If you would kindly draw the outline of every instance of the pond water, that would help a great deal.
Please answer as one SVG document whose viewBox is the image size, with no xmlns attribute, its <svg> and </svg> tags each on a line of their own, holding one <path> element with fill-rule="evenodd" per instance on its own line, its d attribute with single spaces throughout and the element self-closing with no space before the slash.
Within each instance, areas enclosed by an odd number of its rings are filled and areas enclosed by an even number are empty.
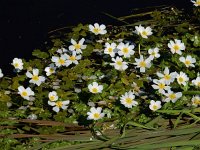
<svg viewBox="0 0 200 150">
<path fill-rule="evenodd" d="M 10 74 L 12 71 L 12 66 L 10 66 L 12 59 L 16 57 L 28 59 L 31 55 L 32 50 L 36 48 L 41 48 L 48 36 L 48 32 L 55 29 L 80 23 L 93 23 L 97 22 L 107 24 L 112 24 L 117 25 L 120 23 L 108 17 L 100 12 L 106 12 L 111 14 L 115 16 L 121 16 L 128 15 L 132 13 L 134 8 L 144 8 L 146 7 L 163 5 L 174 6 L 190 10 L 192 7 L 190 0 L 171 1 L 167 0 L 156 0 L 152 1 L 142 0 L 125 0 L 121 1 L 115 0 L 75 0 L 60 0 L 56 1 L 50 0 L 44 0 L 40 1 L 32 0 L 22 0 L 18 1 L 14 0 L 1 0 L 0 5 L 0 53 L 0 66 L 5 74 Z"/>
</svg>

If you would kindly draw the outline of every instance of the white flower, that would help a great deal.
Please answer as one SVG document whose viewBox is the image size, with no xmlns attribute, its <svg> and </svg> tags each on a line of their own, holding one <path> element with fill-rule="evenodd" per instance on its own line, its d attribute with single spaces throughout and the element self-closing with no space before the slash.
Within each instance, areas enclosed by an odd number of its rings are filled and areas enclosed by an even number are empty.
<svg viewBox="0 0 200 150">
<path fill-rule="evenodd" d="M 70 56 L 70 55 L 65 54 L 66 58 L 66 66 L 68 66 L 73 63 L 76 64 L 78 64 L 78 60 L 82 59 L 81 58 L 81 55 L 76 55 L 76 52 L 72 52 L 74 53 Z"/>
<path fill-rule="evenodd" d="M 69 107 L 65 105 L 67 105 L 71 102 L 68 100 L 64 101 L 62 101 L 50 102 L 49 100 L 48 104 L 51 106 L 55 106 L 53 107 L 53 111 L 58 112 L 59 112 L 61 108 L 64 110 L 68 108 Z"/>
<path fill-rule="evenodd" d="M 187 81 L 189 81 L 189 79 L 187 75 L 185 73 L 181 72 L 179 73 L 181 74 L 177 74 L 176 78 L 179 85 L 180 84 L 181 85 L 182 83 L 185 87 Z"/>
<path fill-rule="evenodd" d="M 49 76 L 54 73 L 55 73 L 56 69 L 57 68 L 53 65 L 55 64 L 50 64 L 50 66 L 45 68 L 46 75 Z"/>
<path fill-rule="evenodd" d="M 151 100 L 150 103 L 149 108 L 153 111 L 155 111 L 161 108 L 161 101 L 157 101 Z"/>
<path fill-rule="evenodd" d="M 177 75 L 177 73 L 175 72 L 170 73 L 169 70 L 169 68 L 167 67 L 165 67 L 164 74 L 163 74 L 159 72 L 156 73 L 159 78 L 160 76 L 161 80 L 162 80 L 166 83 L 165 84 L 169 85 L 170 83 L 174 82 L 175 79 Z"/>
<path fill-rule="evenodd" d="M 63 48 L 60 49 L 59 50 L 58 48 L 57 53 L 61 54 L 67 52 L 67 49 Z"/>
<path fill-rule="evenodd" d="M 116 44 L 114 43 L 108 44 L 110 43 L 105 43 L 105 47 L 107 48 L 104 49 L 104 53 L 107 54 L 108 54 L 112 57 L 116 56 L 115 55 L 115 51 L 114 51 L 116 48 Z"/>
<path fill-rule="evenodd" d="M 98 83 L 97 82 L 93 82 L 93 83 L 88 85 L 88 88 L 91 93 L 102 93 L 103 87 L 103 85 L 98 85 Z"/>
<path fill-rule="evenodd" d="M 193 96 L 192 101 L 192 105 L 196 107 L 199 106 L 200 106 L 200 96 L 196 95 L 197 96 Z"/>
<path fill-rule="evenodd" d="M 53 56 L 52 55 L 52 60 L 51 58 L 52 62 L 54 62 L 57 67 L 64 66 L 66 65 L 66 59 L 67 59 L 65 55 L 61 55 L 61 57 Z"/>
<path fill-rule="evenodd" d="M 12 106 L 13 104 L 11 102 L 7 102 L 6 104 L 8 108 Z"/>
<path fill-rule="evenodd" d="M 39 70 L 37 69 L 33 69 L 32 73 L 33 71 L 33 74 L 32 74 L 28 71 L 27 71 L 26 75 L 28 78 L 32 78 L 31 79 L 29 82 L 37 85 L 40 86 L 42 82 L 43 83 L 45 81 L 45 77 L 43 76 L 39 76 Z"/>
<path fill-rule="evenodd" d="M 196 59 L 191 57 L 189 54 L 188 57 L 187 55 L 185 59 L 185 57 L 181 57 L 178 59 L 186 65 L 186 67 L 194 67 L 196 66 L 192 63 L 196 63 Z"/>
<path fill-rule="evenodd" d="M 182 41 L 180 40 L 175 39 L 175 42 L 171 40 L 170 41 L 168 44 L 168 46 L 173 54 L 177 53 L 177 54 L 181 55 L 182 54 L 181 50 L 185 50 L 185 46 L 184 43 L 180 42 Z"/>
<path fill-rule="evenodd" d="M 149 49 L 148 52 L 150 55 L 151 56 L 149 56 L 152 61 L 154 58 L 159 58 L 160 57 L 159 50 L 157 47 L 153 49 Z"/>
<path fill-rule="evenodd" d="M 122 71 L 127 69 L 128 67 L 127 62 L 123 62 L 123 59 L 122 58 L 117 56 L 115 60 L 115 58 L 112 58 L 112 61 L 115 63 L 110 63 L 110 65 L 114 66 L 116 70 L 118 70 Z"/>
<path fill-rule="evenodd" d="M 86 45 L 83 45 L 83 44 L 85 40 L 83 37 L 78 43 L 74 40 L 72 38 L 71 41 L 72 45 L 69 46 L 69 50 L 71 51 L 75 51 L 77 54 L 82 53 L 82 49 L 85 49 L 86 47 Z"/>
<path fill-rule="evenodd" d="M 30 100 L 30 96 L 34 96 L 34 92 L 29 88 L 31 87 L 26 88 L 26 90 L 23 86 L 19 86 L 18 89 L 18 94 L 20 94 L 24 99 L 29 100 Z"/>
<path fill-rule="evenodd" d="M 93 25 L 89 25 L 89 31 L 93 32 L 95 35 L 102 34 L 102 35 L 107 33 L 106 29 L 105 31 L 106 27 L 104 24 L 99 25 L 98 23 L 95 23 L 93 27 Z"/>
<path fill-rule="evenodd" d="M 151 86 L 155 89 L 158 89 L 158 92 L 162 94 L 166 93 L 165 92 L 165 90 L 170 90 L 170 86 L 167 86 L 163 80 L 160 80 L 154 79 L 153 82 L 156 83 Z"/>
<path fill-rule="evenodd" d="M 57 101 L 58 99 L 57 92 L 55 91 L 51 91 L 53 92 L 49 92 L 48 96 L 50 101 L 52 102 L 53 101 Z"/>
<path fill-rule="evenodd" d="M 120 97 L 120 101 L 122 105 L 123 104 L 125 107 L 129 108 L 133 108 L 131 107 L 136 106 L 138 105 L 138 102 L 134 100 L 135 98 L 135 96 L 133 92 L 129 91 L 130 92 L 126 92 L 125 94 Z"/>
<path fill-rule="evenodd" d="M 23 68 L 23 64 L 22 59 L 14 58 L 12 63 L 11 63 L 15 68 L 16 69 L 22 70 Z"/>
<path fill-rule="evenodd" d="M 136 63 L 133 64 L 138 65 L 135 67 L 140 68 L 140 72 L 145 72 L 145 68 L 150 68 L 151 66 L 151 60 L 152 59 L 148 58 L 144 60 L 143 55 L 142 56 L 141 54 L 139 59 L 135 58 Z"/>
<path fill-rule="evenodd" d="M 181 96 L 182 98 L 182 92 L 180 92 L 174 93 L 173 91 L 169 90 L 168 89 L 168 93 L 163 94 L 168 97 L 162 101 L 167 102 L 172 101 L 174 104 Z"/>
<path fill-rule="evenodd" d="M 3 76 L 2 70 L 0 68 L 0 78 L 4 77 Z"/>
<path fill-rule="evenodd" d="M 123 44 L 125 43 L 121 43 L 116 47 L 119 49 L 118 54 L 121 56 L 125 56 L 123 57 L 128 58 L 132 55 L 134 55 L 135 51 L 133 50 L 135 46 L 133 45 L 129 45 L 129 43 Z"/>
<path fill-rule="evenodd" d="M 198 87 L 200 87 L 200 77 L 195 78 L 197 79 L 192 80 L 192 84 Z"/>
<path fill-rule="evenodd" d="M 36 120 L 37 119 L 37 115 L 33 114 L 31 114 L 26 118 L 32 120 Z"/>
<path fill-rule="evenodd" d="M 143 36 L 141 37 L 144 38 L 149 38 L 147 37 L 153 34 L 152 32 L 152 29 L 149 27 L 144 28 L 143 26 L 139 25 L 140 26 L 135 26 L 136 32 L 135 30 L 136 34 Z"/>
<path fill-rule="evenodd" d="M 89 120 L 97 120 L 103 118 L 105 114 L 100 112 L 102 111 L 102 108 L 100 107 L 96 107 L 98 108 L 92 107 L 90 108 L 90 112 L 87 112 L 88 117 L 86 118 Z"/>
<path fill-rule="evenodd" d="M 200 6 L 200 0 L 191 0 L 192 4 L 193 3 L 195 4 L 193 5 L 197 7 Z"/>
</svg>

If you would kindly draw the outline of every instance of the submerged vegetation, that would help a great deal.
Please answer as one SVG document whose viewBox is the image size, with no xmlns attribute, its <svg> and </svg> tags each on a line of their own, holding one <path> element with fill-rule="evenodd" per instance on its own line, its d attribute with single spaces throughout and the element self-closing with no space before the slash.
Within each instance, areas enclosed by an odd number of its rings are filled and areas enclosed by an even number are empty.
<svg viewBox="0 0 200 150">
<path fill-rule="evenodd" d="M 29 60 L 14 58 L 11 64 L 14 70 L 12 77 L 6 75 L 0 70 L 0 106 L 1 130 L 0 149 L 30 149 L 35 150 L 40 149 L 44 150 L 79 149 L 99 149 L 103 148 L 118 149 L 159 149 L 163 148 L 170 149 L 200 149 L 200 130 L 199 126 L 200 102 L 200 60 L 199 56 L 200 38 L 199 1 L 194 1 L 194 11 L 189 15 L 183 11 L 170 7 L 161 7 L 149 12 L 121 17 L 109 16 L 125 24 L 121 26 L 107 25 L 97 23 L 84 25 L 80 24 L 70 29 L 51 32 L 50 41 L 45 49 L 41 50 L 37 49 L 32 52 L 33 57 Z"/>
</svg>

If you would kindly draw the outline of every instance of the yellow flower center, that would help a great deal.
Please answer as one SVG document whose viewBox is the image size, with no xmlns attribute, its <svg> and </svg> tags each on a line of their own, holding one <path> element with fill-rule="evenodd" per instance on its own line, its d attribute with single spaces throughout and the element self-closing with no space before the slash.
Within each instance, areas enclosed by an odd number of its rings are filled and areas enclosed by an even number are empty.
<svg viewBox="0 0 200 150">
<path fill-rule="evenodd" d="M 63 104 L 61 101 L 57 101 L 59 102 L 56 102 L 56 106 L 60 108 L 64 105 Z"/>
<path fill-rule="evenodd" d="M 19 64 L 18 63 L 14 63 L 14 67 L 18 68 L 19 66 Z"/>
<path fill-rule="evenodd" d="M 175 44 L 174 47 L 173 47 L 175 51 L 178 51 L 180 49 L 179 45 Z"/>
<path fill-rule="evenodd" d="M 95 28 L 94 27 L 93 32 L 98 33 L 100 32 L 100 29 L 99 28 Z"/>
<path fill-rule="evenodd" d="M 35 76 L 32 76 L 32 80 L 37 81 L 39 80 L 39 77 L 37 75 L 33 75 Z"/>
<path fill-rule="evenodd" d="M 58 61 L 59 64 L 63 65 L 65 62 L 65 60 L 60 58 Z"/>
<path fill-rule="evenodd" d="M 191 63 L 191 61 L 187 60 L 185 62 L 186 65 L 190 65 Z"/>
<path fill-rule="evenodd" d="M 74 45 L 75 49 L 80 49 L 81 47 L 81 45 L 80 44 L 76 44 Z"/>
<path fill-rule="evenodd" d="M 122 61 L 117 61 L 116 64 L 120 66 L 122 65 Z"/>
<path fill-rule="evenodd" d="M 165 74 L 164 77 L 165 80 L 170 80 L 171 76 L 169 74 Z"/>
<path fill-rule="evenodd" d="M 199 6 L 200 6 L 200 0 L 198 0 L 194 3 Z"/>
<path fill-rule="evenodd" d="M 151 55 L 155 56 L 157 54 L 154 52 L 152 52 Z"/>
<path fill-rule="evenodd" d="M 113 48 L 109 47 L 111 48 L 108 48 L 108 52 L 110 53 L 113 52 Z"/>
<path fill-rule="evenodd" d="M 144 30 L 141 34 L 145 36 L 147 36 L 147 32 L 145 31 Z"/>
<path fill-rule="evenodd" d="M 55 95 L 54 97 L 53 95 L 48 98 L 52 101 L 56 100 L 55 99 Z"/>
<path fill-rule="evenodd" d="M 171 99 L 175 99 L 176 97 L 177 96 L 173 93 L 169 95 L 170 100 Z"/>
<path fill-rule="evenodd" d="M 131 98 L 127 98 L 126 97 L 125 102 L 130 105 L 131 103 L 132 105 L 132 99 Z"/>
<path fill-rule="evenodd" d="M 200 105 L 200 100 L 198 99 L 196 99 L 192 102 L 196 105 Z"/>
<path fill-rule="evenodd" d="M 184 81 L 185 80 L 181 77 L 179 77 L 178 80 L 180 83 Z"/>
<path fill-rule="evenodd" d="M 200 87 L 200 82 L 198 82 L 197 85 L 198 86 Z"/>
<path fill-rule="evenodd" d="M 140 67 L 146 67 L 146 62 L 145 61 L 141 61 L 139 64 Z"/>
<path fill-rule="evenodd" d="M 100 118 L 100 114 L 99 113 L 95 113 L 94 112 L 93 117 L 96 119 Z"/>
<path fill-rule="evenodd" d="M 158 106 L 157 105 L 153 105 L 153 110 L 157 110 Z"/>
<path fill-rule="evenodd" d="M 21 95 L 25 97 L 29 95 L 28 94 L 26 91 L 23 91 Z"/>
<path fill-rule="evenodd" d="M 159 89 L 164 89 L 165 88 L 165 84 L 163 83 L 159 83 L 158 85 Z"/>
<path fill-rule="evenodd" d="M 123 53 L 127 54 L 129 52 L 128 48 L 123 48 L 122 52 L 123 50 Z"/>
<path fill-rule="evenodd" d="M 93 93 L 97 93 L 98 91 L 98 89 L 97 88 L 93 88 L 92 91 Z"/>
<path fill-rule="evenodd" d="M 69 59 L 72 61 L 75 61 L 76 59 L 76 57 L 75 56 L 71 56 Z"/>
<path fill-rule="evenodd" d="M 52 69 L 51 67 L 49 70 L 50 73 L 53 73 L 54 71 L 53 67 Z"/>
</svg>

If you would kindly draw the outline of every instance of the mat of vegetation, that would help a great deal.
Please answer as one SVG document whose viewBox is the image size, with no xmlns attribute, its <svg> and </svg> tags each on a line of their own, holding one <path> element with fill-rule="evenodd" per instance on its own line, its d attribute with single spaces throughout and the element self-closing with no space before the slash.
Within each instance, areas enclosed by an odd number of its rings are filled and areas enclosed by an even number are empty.
<svg viewBox="0 0 200 150">
<path fill-rule="evenodd" d="M 29 60 L 14 57 L 11 66 L 13 70 L 13 75 L 9 76 L 0 71 L 0 149 L 5 150 L 60 150 L 118 149 L 135 149 L 139 150 L 150 149 L 170 149 L 191 150 L 200 149 L 200 72 L 200 29 L 200 17 L 199 0 L 193 1 L 194 5 L 193 13 L 187 14 L 184 10 L 163 6 L 150 9 L 146 8 L 145 13 L 134 9 L 134 14 L 117 18 L 108 14 L 104 14 L 119 21 L 122 25 L 118 26 L 95 23 L 62 28 L 50 32 L 49 41 L 42 50 L 37 49 L 32 52 L 33 57 Z"/>
</svg>

